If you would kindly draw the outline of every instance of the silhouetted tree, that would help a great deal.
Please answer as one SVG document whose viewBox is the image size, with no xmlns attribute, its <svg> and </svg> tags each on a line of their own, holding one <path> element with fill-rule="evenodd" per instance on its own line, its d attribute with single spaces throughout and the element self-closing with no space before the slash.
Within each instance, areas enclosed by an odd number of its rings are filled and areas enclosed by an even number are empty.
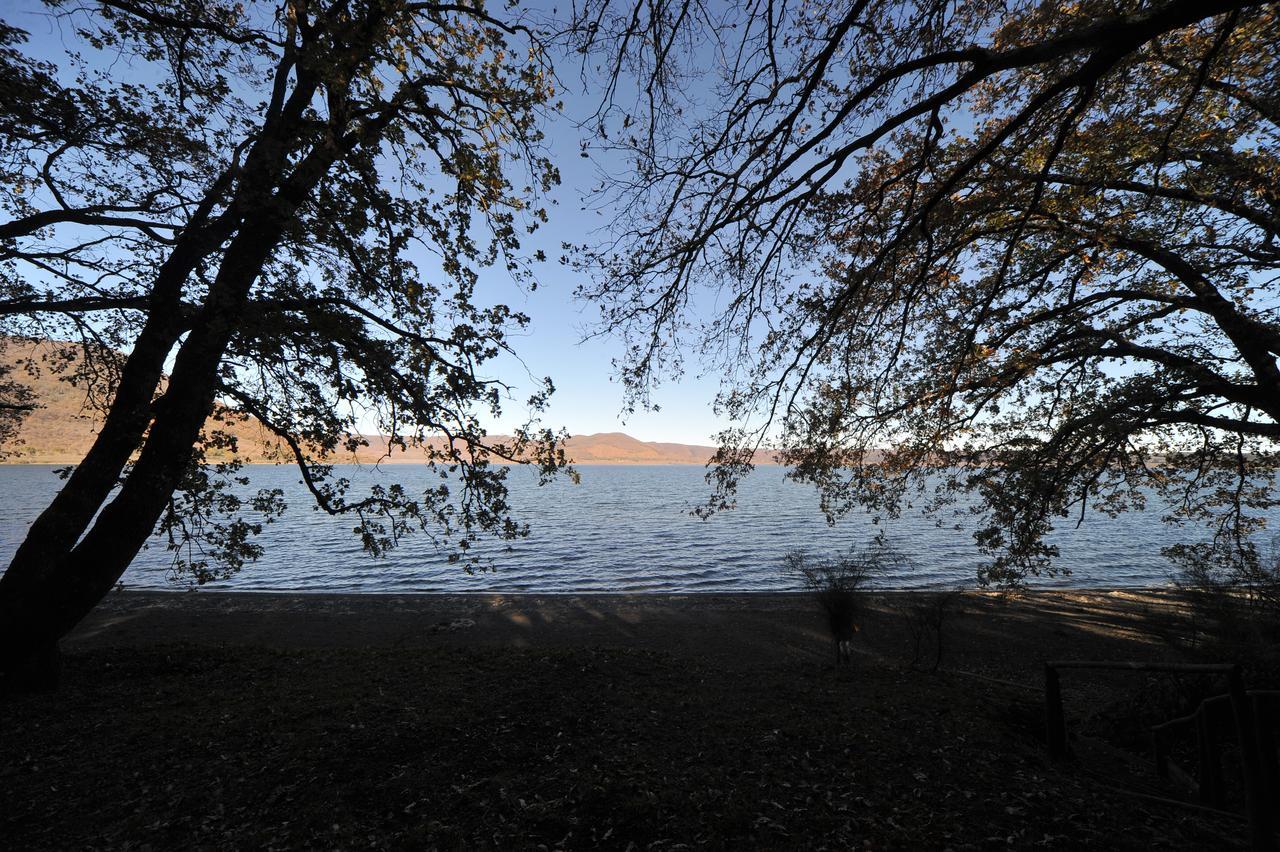
<svg viewBox="0 0 1280 852">
<path fill-rule="evenodd" d="M 597 66 L 617 80 L 639 79 L 661 94 L 653 122 L 612 90 L 599 116 L 600 145 L 631 155 L 636 171 L 612 174 L 603 188 L 621 210 L 608 245 L 579 257 L 597 282 L 584 291 L 603 305 L 604 325 L 631 342 L 624 375 L 637 401 L 645 401 L 654 378 L 678 368 L 682 342 L 692 334 L 726 377 L 719 408 L 743 427 L 723 433 L 710 510 L 726 505 L 761 442 L 776 440 L 796 479 L 817 484 L 829 516 L 860 507 L 891 514 L 913 499 L 937 510 L 970 492 L 983 516 L 975 538 L 991 557 L 979 579 L 1011 583 L 1054 567 L 1046 535 L 1057 522 L 1092 505 L 1110 513 L 1140 506 L 1158 494 L 1171 520 L 1208 524 L 1210 540 L 1170 549 L 1175 558 L 1248 568 L 1258 557 L 1250 537 L 1273 498 L 1280 420 L 1280 268 L 1277 134 L 1280 130 L 1280 6 L 1262 2 L 905 3 L 789 4 L 764 0 L 718 17 L 700 3 L 650 3 L 640 15 L 600 5 L 588 9 L 583 50 L 611 48 Z M 690 302 L 717 306 L 705 323 Z"/>
<path fill-rule="evenodd" d="M 532 460 L 548 476 L 565 463 L 555 434 L 528 426 L 503 444 L 488 438 L 477 417 L 498 410 L 506 387 L 485 375 L 484 364 L 507 348 L 506 335 L 527 318 L 476 297 L 479 269 L 493 265 L 518 283 L 532 280 L 520 239 L 546 219 L 538 199 L 558 178 L 542 146 L 536 119 L 554 95 L 543 48 L 512 10 L 490 14 L 482 4 L 370 0 L 283 0 L 273 3 L 112 0 L 81 4 L 49 0 L 51 12 L 72 50 L 56 63 L 24 53 L 25 34 L 11 25 L 0 27 L 0 206 L 0 314 L 6 334 L 86 341 L 67 376 L 83 385 L 104 414 L 96 441 L 31 528 L 0 582 L 0 670 L 50 678 L 58 640 L 103 597 L 158 525 L 180 543 L 200 542 L 213 556 L 183 565 L 201 580 L 257 554 L 252 523 L 217 519 L 251 507 L 271 515 L 282 509 L 278 492 L 241 501 L 228 488 L 238 465 L 202 465 L 206 449 L 234 450 L 234 441 L 206 419 L 252 416 L 274 435 L 322 510 L 355 516 L 365 547 L 378 553 L 414 527 L 463 548 L 480 532 L 520 535 L 505 501 L 504 472 L 490 458 Z M 385 486 L 357 499 L 324 462 L 354 446 L 361 412 L 371 412 L 393 446 L 424 445 L 441 479 L 423 494 Z M 536 413 L 551 390 L 549 382 L 530 402 Z"/>
</svg>

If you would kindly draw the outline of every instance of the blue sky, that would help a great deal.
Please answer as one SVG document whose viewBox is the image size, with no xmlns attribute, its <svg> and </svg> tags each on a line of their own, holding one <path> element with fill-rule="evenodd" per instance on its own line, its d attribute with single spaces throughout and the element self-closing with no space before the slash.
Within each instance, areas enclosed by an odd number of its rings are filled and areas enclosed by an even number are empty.
<svg viewBox="0 0 1280 852">
<path fill-rule="evenodd" d="M 604 239 L 610 215 L 590 193 L 605 174 L 630 167 L 621 157 L 590 146 L 590 158 L 580 156 L 586 130 L 577 126 L 599 109 L 601 93 L 584 82 L 575 58 L 555 57 L 564 111 L 545 126 L 547 144 L 561 173 L 561 184 L 551 192 L 550 220 L 528 243 L 529 252 L 541 248 L 549 259 L 538 267 L 539 287 L 535 293 L 522 293 L 498 272 L 483 276 L 481 285 L 490 289 L 492 301 L 517 307 L 532 319 L 528 333 L 511 341 L 523 364 L 508 360 L 497 373 L 503 380 L 516 384 L 533 377 L 550 376 L 557 389 L 543 423 L 568 429 L 572 435 L 622 430 L 642 440 L 699 444 L 714 444 L 713 436 L 731 424 L 713 413 L 712 405 L 720 387 L 719 373 L 702 368 L 693 352 L 685 350 L 682 376 L 661 376 L 650 401 L 656 409 L 624 413 L 624 391 L 612 363 L 624 354 L 617 338 L 589 336 L 599 316 L 596 307 L 572 296 L 582 276 L 559 263 L 562 243 L 587 244 Z M 522 402 L 534 385 L 528 382 L 515 391 L 509 417 L 494 425 L 494 431 L 506 431 L 521 421 Z M 615 93 L 616 105 L 630 97 L 637 99 L 633 112 L 644 110 L 642 93 L 622 85 Z M 707 54 L 708 73 L 715 62 Z M 684 97 L 703 93 L 685 90 Z M 710 73 L 701 80 L 710 83 Z"/>
<path fill-rule="evenodd" d="M 711 405 L 719 386 L 716 376 L 698 377 L 698 364 L 690 362 L 683 377 L 660 384 L 652 400 L 659 411 L 637 411 L 623 418 L 624 395 L 611 363 L 623 353 L 616 338 L 588 337 L 598 316 L 595 307 L 573 297 L 573 291 L 582 277 L 558 262 L 561 243 L 591 241 L 607 223 L 607 215 L 583 207 L 591 202 L 583 196 L 596 181 L 601 164 L 578 155 L 580 132 L 573 124 L 574 105 L 570 103 L 564 115 L 546 128 L 551 150 L 571 152 L 558 162 L 563 183 L 550 194 L 557 204 L 549 210 L 550 220 L 528 244 L 545 250 L 549 261 L 538 266 L 539 288 L 530 294 L 516 288 L 498 271 L 486 271 L 481 286 L 491 300 L 504 302 L 529 315 L 532 321 L 527 333 L 511 340 L 524 365 L 507 358 L 496 372 L 503 380 L 519 385 L 509 419 L 494 426 L 500 432 L 515 424 L 522 411 L 521 402 L 534 387 L 527 375 L 551 377 L 557 389 L 543 423 L 566 427 L 573 435 L 622 430 L 642 440 L 708 444 L 713 434 L 728 425 L 714 416 Z"/>
<path fill-rule="evenodd" d="M 715 377 L 698 377 L 698 364 L 688 363 L 686 375 L 660 385 L 652 401 L 660 410 L 623 414 L 624 395 L 612 363 L 623 353 L 617 340 L 599 337 L 586 339 L 597 316 L 594 308 L 572 297 L 579 275 L 558 263 L 562 242 L 587 242 L 607 221 L 607 216 L 582 207 L 599 169 L 621 166 L 580 157 L 581 131 L 573 124 L 595 105 L 590 91 L 583 91 L 575 68 L 565 68 L 563 74 L 565 113 L 546 125 L 548 148 L 557 155 L 563 183 L 551 193 L 550 221 L 528 243 L 529 251 L 543 247 L 549 260 L 538 268 L 540 287 L 531 293 L 514 286 L 501 271 L 488 270 L 482 275 L 480 299 L 504 303 L 532 317 L 529 329 L 511 341 L 521 361 L 504 359 L 494 365 L 493 375 L 513 385 L 512 399 L 502 419 L 488 424 L 491 431 L 502 432 L 523 421 L 523 401 L 537 386 L 529 377 L 551 376 L 557 389 L 543 423 L 578 435 L 621 430 L 643 440 L 706 444 L 727 424 L 716 418 L 710 408 L 719 384 Z M 39 0 L 5 0 L 3 12 L 5 21 L 28 31 L 31 37 L 26 49 L 33 55 L 57 62 L 74 39 L 60 31 Z M 131 73 L 129 68 L 114 64 L 112 70 L 123 78 Z"/>
</svg>

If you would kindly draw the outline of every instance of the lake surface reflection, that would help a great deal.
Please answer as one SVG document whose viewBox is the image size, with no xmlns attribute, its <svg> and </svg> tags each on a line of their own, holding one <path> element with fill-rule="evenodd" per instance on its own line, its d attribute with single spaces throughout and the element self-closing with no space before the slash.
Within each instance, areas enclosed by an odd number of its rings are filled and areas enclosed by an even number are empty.
<svg viewBox="0 0 1280 852">
<path fill-rule="evenodd" d="M 761 467 L 743 483 L 738 508 L 702 521 L 689 513 L 709 492 L 697 466 L 583 466 L 580 486 L 564 480 L 539 488 L 533 471 L 515 468 L 510 474 L 511 502 L 518 518 L 532 525 L 530 537 L 512 542 L 483 542 L 480 550 L 494 562 L 494 570 L 470 575 L 435 551 L 424 535 L 412 536 L 385 558 L 374 559 L 363 553 L 351 529 L 354 521 L 314 512 L 293 468 L 255 465 L 246 469 L 256 487 L 283 487 L 291 508 L 260 536 L 266 556 L 215 588 L 234 590 L 298 590 L 316 592 L 696 592 L 794 589 L 794 583 L 779 573 L 784 553 L 797 549 L 830 554 L 866 540 L 875 529 L 865 517 L 849 517 L 830 527 L 821 516 L 813 488 L 784 481 L 781 468 Z M 1159 550 L 1188 533 L 1164 526 L 1158 509 L 1111 518 L 1093 513 L 1078 530 L 1071 521 L 1053 536 L 1071 576 L 1033 581 L 1036 586 L 1147 586 L 1168 583 L 1171 567 Z M 888 539 L 914 562 L 913 571 L 887 579 L 886 585 L 899 588 L 972 583 L 980 557 L 969 534 L 915 514 L 887 523 Z M 7 563 L 29 524 L 61 484 L 50 466 L 3 466 L 0 475 L 5 498 L 0 508 L 0 565 Z M 169 579 L 170 555 L 156 539 L 125 573 L 126 586 L 152 589 L 183 588 Z M 425 487 L 430 480 L 424 470 L 405 465 L 377 469 L 352 467 L 341 472 L 357 483 L 396 482 Z"/>
</svg>

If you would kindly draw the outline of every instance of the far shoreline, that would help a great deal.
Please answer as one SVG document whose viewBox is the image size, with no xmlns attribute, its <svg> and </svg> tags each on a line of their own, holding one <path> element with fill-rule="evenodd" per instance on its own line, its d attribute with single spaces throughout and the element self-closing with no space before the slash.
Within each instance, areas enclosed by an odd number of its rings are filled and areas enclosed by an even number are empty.
<svg viewBox="0 0 1280 852">
<path fill-rule="evenodd" d="M 568 461 L 569 465 L 575 467 L 597 466 L 604 467 L 710 467 L 712 460 L 704 462 L 672 460 L 666 461 L 626 460 L 620 459 L 595 459 L 587 461 Z M 331 461 L 334 466 L 388 467 L 402 467 L 428 464 L 426 459 L 385 459 L 379 461 L 365 460 Z M 8 459 L 0 461 L 0 467 L 52 467 L 78 464 L 83 458 L 78 456 L 73 459 L 46 459 L 26 460 Z M 294 461 L 244 461 L 244 467 L 295 467 Z M 532 467 L 534 462 L 521 463 L 501 459 L 490 461 L 494 466 L 513 467 Z M 783 465 L 775 460 L 752 462 L 757 467 L 778 467 Z M 211 463 L 226 460 L 212 459 Z"/>
</svg>

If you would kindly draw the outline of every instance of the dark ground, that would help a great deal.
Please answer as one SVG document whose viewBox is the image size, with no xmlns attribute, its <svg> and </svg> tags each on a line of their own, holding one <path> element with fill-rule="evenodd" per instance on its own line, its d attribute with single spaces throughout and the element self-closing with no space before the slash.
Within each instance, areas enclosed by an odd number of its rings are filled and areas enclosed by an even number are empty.
<svg viewBox="0 0 1280 852">
<path fill-rule="evenodd" d="M 1057 766 L 1044 756 L 1039 687 L 1046 658 L 1166 659 L 1178 656 L 1165 639 L 1167 597 L 1151 593 L 1043 593 L 1012 600 L 969 593 L 947 628 L 943 673 L 906 672 L 910 643 L 899 612 L 912 598 L 886 594 L 864 620 L 854 667 L 836 671 L 820 617 L 806 598 L 786 595 L 644 596 L 303 596 L 115 593 L 66 644 L 65 686 L 59 694 L 0 699 L 0 846 L 15 849 L 126 848 L 619 848 L 972 849 L 1005 848 L 1200 849 L 1244 846 L 1244 821 L 1142 797 L 1179 795 L 1158 785 L 1146 757 L 1089 735 L 1076 740 L 1079 759 Z M 1071 672 L 1064 686 L 1073 729 L 1087 735 L 1108 710 L 1160 686 L 1142 675 L 1099 676 Z"/>
</svg>

